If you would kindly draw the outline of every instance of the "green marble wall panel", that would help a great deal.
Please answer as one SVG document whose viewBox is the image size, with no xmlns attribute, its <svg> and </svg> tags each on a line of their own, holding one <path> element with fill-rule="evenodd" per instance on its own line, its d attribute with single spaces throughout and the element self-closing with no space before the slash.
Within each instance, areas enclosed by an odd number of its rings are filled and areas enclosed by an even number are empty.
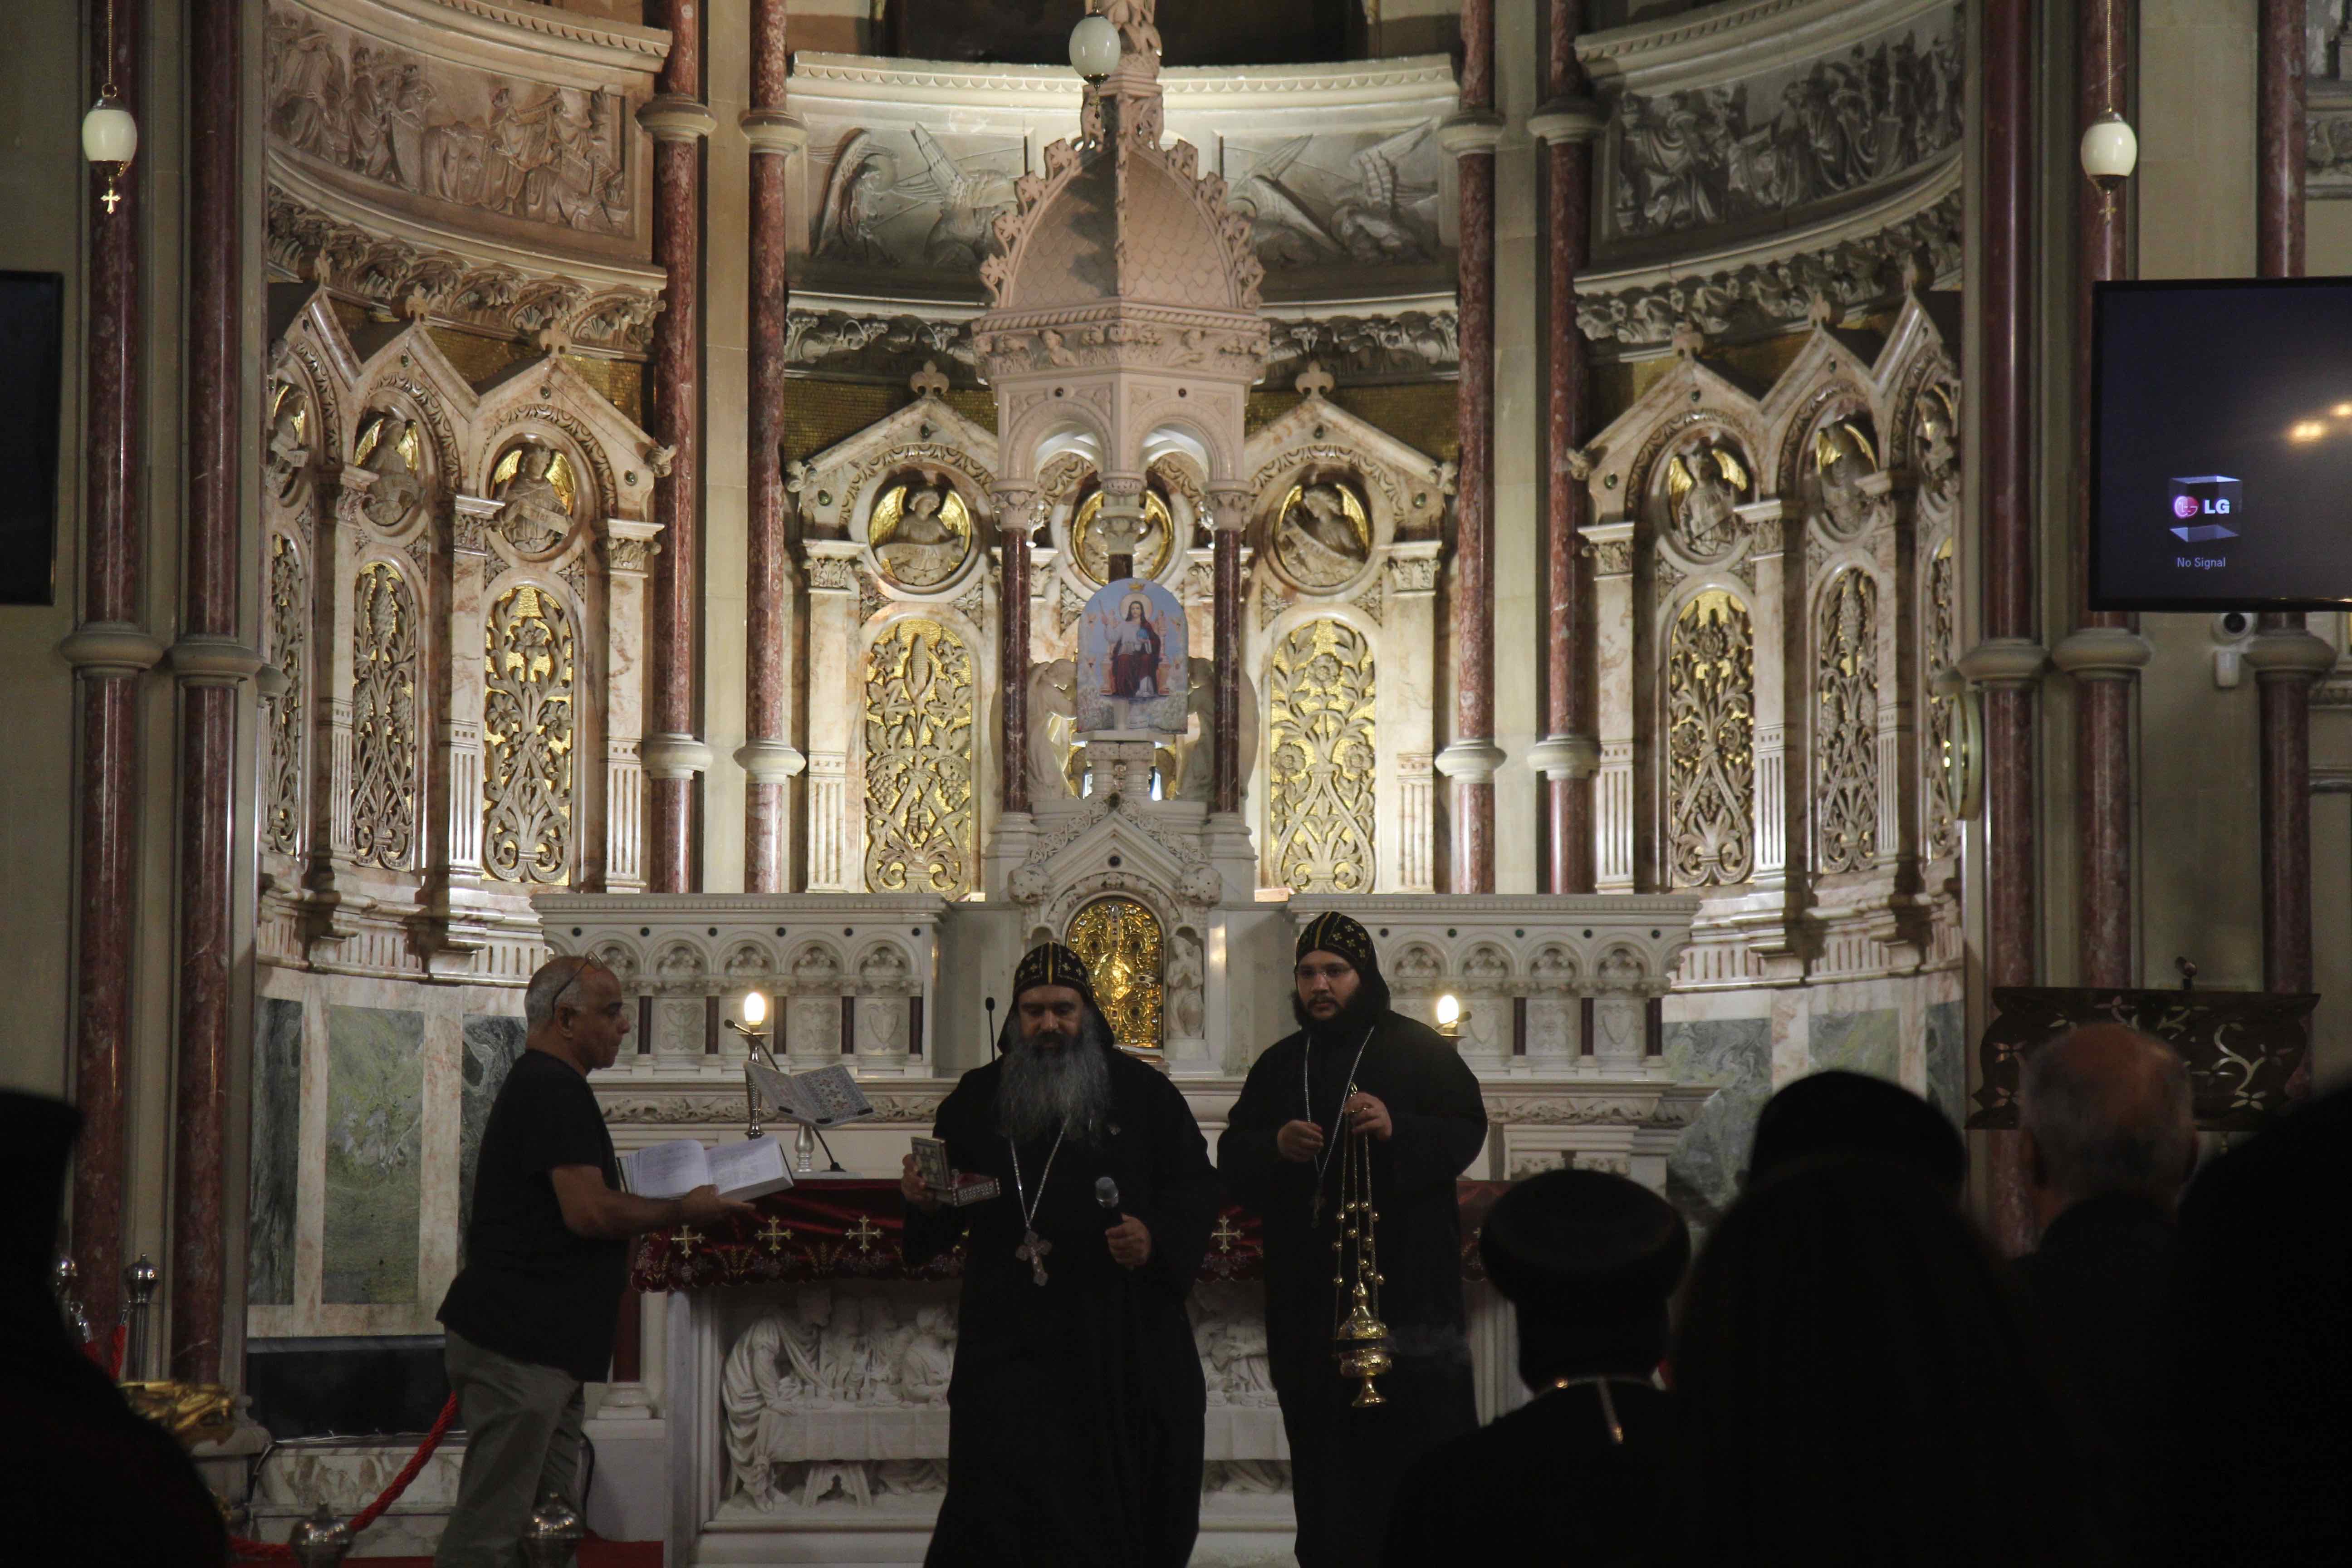
<svg viewBox="0 0 2352 1568">
<path fill-rule="evenodd" d="M 1901 1082 L 1900 1013 L 1893 1008 L 1861 1012 L 1817 1014 L 1812 1016 L 1808 1045 L 1810 1071 L 1843 1069 Z"/>
<path fill-rule="evenodd" d="M 1680 1136 L 1667 1163 L 1667 1194 L 1695 1227 L 1711 1226 L 1737 1195 L 1748 1162 L 1757 1116 L 1770 1093 L 1771 1044 L 1769 1018 L 1668 1022 L 1663 1031 L 1663 1050 L 1670 1075 L 1677 1081 L 1716 1084 L 1719 1087 Z"/>
<path fill-rule="evenodd" d="M 481 1138 L 497 1095 L 508 1072 L 523 1049 L 527 1029 L 524 1019 L 507 1016 L 468 1015 L 463 1024 L 459 1198 L 460 1258 L 462 1262 L 464 1238 L 469 1229 Z"/>
<path fill-rule="evenodd" d="M 1964 1004 L 1958 1001 L 1931 1003 L 1925 1008 L 1926 1061 L 1929 1100 L 1957 1125 L 1964 1124 L 1968 1111 L 1966 1095 L 1968 1051 Z"/>
<path fill-rule="evenodd" d="M 322 1242 L 322 1302 L 329 1304 L 412 1304 L 417 1298 L 420 1235 L 424 1014 L 416 1011 L 330 1005 L 327 1014 L 329 1077 L 327 1100 L 325 1204 Z"/>
<path fill-rule="evenodd" d="M 264 997 L 257 1001 L 249 1143 L 247 1300 L 249 1305 L 290 1306 L 294 1301 L 294 1265 L 299 1174 L 302 1004 L 298 1000 Z"/>
</svg>

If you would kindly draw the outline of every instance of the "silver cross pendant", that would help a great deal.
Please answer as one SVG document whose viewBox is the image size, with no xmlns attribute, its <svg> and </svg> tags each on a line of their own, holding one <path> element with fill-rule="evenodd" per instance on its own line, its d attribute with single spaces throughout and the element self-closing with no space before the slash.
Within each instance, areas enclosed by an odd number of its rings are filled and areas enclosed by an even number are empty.
<svg viewBox="0 0 2352 1568">
<path fill-rule="evenodd" d="M 1044 1262 L 1045 1258 L 1052 1249 L 1053 1243 L 1041 1237 L 1032 1229 L 1025 1232 L 1023 1242 L 1015 1248 L 1014 1257 L 1031 1265 L 1034 1284 L 1041 1288 L 1047 1283 L 1047 1273 Z"/>
</svg>

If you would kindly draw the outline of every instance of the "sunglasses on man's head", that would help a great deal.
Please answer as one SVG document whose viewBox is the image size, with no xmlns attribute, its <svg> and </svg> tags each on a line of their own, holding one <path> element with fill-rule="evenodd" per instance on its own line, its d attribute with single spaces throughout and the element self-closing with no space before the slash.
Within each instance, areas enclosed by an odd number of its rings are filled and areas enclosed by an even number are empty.
<svg viewBox="0 0 2352 1568">
<path fill-rule="evenodd" d="M 563 999 L 583 973 L 597 965 L 585 963 L 576 966 L 550 1005 L 550 1017 L 556 1016 L 560 1009 Z M 607 1019 L 617 1020 L 623 1016 L 625 1002 L 617 999 L 599 1010 Z"/>
</svg>

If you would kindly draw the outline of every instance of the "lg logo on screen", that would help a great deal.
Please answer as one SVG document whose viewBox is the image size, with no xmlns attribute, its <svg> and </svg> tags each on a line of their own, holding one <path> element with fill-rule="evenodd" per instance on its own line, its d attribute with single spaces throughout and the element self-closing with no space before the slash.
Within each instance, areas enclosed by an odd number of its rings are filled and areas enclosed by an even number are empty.
<svg viewBox="0 0 2352 1568">
<path fill-rule="evenodd" d="M 2179 523 L 2188 524 L 2200 516 L 2209 520 L 2233 516 L 2242 511 L 2242 486 L 2241 480 L 2230 476 L 2210 475 L 2172 479 L 2170 510 Z M 2175 526 L 2168 531 L 2184 542 L 2194 542 L 2237 537 L 2235 530 L 2218 521 L 2209 521 L 2188 526 Z"/>
</svg>

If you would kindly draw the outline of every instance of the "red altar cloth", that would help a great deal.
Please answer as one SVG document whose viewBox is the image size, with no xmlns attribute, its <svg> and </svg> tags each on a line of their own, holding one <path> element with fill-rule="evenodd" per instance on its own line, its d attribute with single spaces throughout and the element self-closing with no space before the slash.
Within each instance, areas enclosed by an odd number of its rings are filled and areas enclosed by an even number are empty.
<svg viewBox="0 0 2352 1568">
<path fill-rule="evenodd" d="M 907 1265 L 900 1249 L 904 1205 L 897 1181 L 849 1179 L 810 1182 L 755 1201 L 758 1220 L 731 1220 L 715 1231 L 656 1231 L 640 1237 L 632 1259 L 632 1285 L 644 1291 L 691 1291 L 724 1286 L 839 1279 L 950 1279 L 961 1276 L 961 1247 L 917 1268 Z M 1198 1278 L 1205 1281 L 1256 1279 L 1263 1272 L 1261 1222 L 1251 1211 L 1230 1205 L 1222 1211 Z M 1462 1268 L 1465 1279 L 1484 1278 L 1475 1246 L 1485 1216 L 1507 1183 L 1467 1180 L 1457 1183 L 1463 1222 Z"/>
</svg>

